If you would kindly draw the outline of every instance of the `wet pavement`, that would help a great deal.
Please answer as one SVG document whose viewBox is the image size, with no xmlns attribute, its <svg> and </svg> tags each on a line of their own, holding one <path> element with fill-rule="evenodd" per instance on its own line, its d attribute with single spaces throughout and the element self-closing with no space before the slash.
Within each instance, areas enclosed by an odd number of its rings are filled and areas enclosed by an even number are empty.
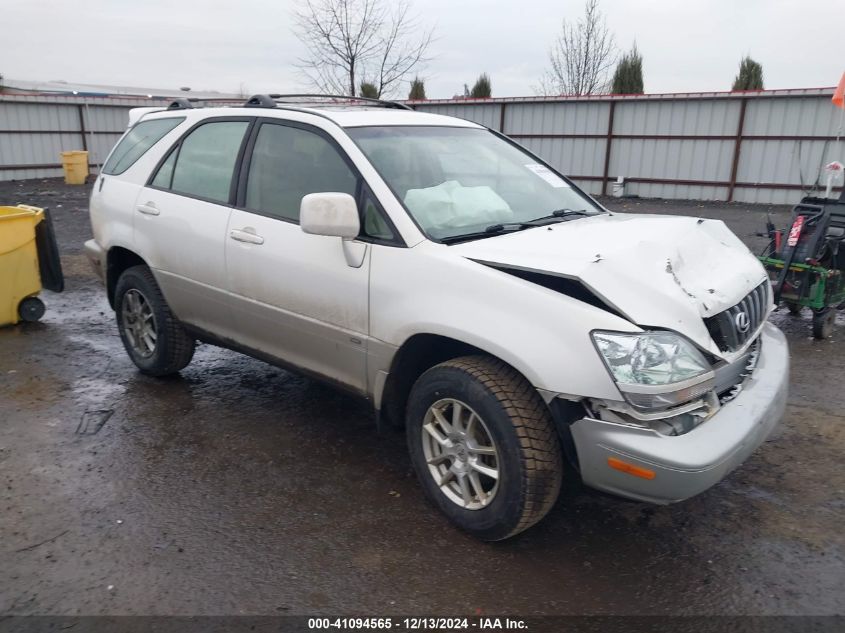
<svg viewBox="0 0 845 633">
<path fill-rule="evenodd" d="M 43 293 L 48 309 L 41 323 L 0 329 L 0 614 L 473 614 L 477 612 L 507 614 L 842 614 L 845 579 L 845 472 L 841 464 L 845 440 L 845 320 L 830 341 L 811 340 L 809 313 L 798 319 L 779 311 L 772 319 L 788 333 L 792 352 L 792 386 L 786 418 L 777 433 L 727 480 L 692 500 L 669 507 L 648 506 L 590 492 L 570 479 L 552 513 L 538 526 L 505 543 L 483 544 L 454 529 L 424 499 L 409 466 L 402 432 L 375 433 L 373 415 L 363 403 L 312 381 L 237 354 L 203 345 L 181 377 L 162 381 L 139 375 L 124 353 L 102 288 L 89 269 L 80 247 L 89 234 L 86 187 L 72 188 L 52 180 L 0 183 L 0 203 L 28 203 L 52 208 L 68 282 L 65 294 Z M 766 207 L 653 201 L 608 201 L 610 207 L 721 218 L 755 249 L 760 247 Z M 786 208 L 771 208 L 778 225 L 785 224 Z"/>
</svg>

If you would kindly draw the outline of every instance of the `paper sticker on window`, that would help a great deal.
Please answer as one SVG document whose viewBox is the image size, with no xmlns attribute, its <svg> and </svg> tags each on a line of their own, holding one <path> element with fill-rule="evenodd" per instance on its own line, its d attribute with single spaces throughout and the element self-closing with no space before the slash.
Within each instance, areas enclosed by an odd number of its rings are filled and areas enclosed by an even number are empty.
<svg viewBox="0 0 845 633">
<path fill-rule="evenodd" d="M 560 188 L 569 187 L 568 183 L 545 166 L 540 164 L 527 164 L 524 166 L 553 187 Z"/>
</svg>

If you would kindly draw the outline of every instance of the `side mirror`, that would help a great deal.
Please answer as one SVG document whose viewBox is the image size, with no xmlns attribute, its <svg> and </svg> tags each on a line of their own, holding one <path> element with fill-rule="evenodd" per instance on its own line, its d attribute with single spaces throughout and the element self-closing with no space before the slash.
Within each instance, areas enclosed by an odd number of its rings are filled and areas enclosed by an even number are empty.
<svg viewBox="0 0 845 633">
<path fill-rule="evenodd" d="M 360 222 L 357 205 L 354 198 L 350 194 L 333 192 L 310 193 L 302 198 L 300 210 L 300 226 L 302 231 L 309 234 L 340 237 L 346 239 L 356 238 L 360 231 Z"/>
</svg>

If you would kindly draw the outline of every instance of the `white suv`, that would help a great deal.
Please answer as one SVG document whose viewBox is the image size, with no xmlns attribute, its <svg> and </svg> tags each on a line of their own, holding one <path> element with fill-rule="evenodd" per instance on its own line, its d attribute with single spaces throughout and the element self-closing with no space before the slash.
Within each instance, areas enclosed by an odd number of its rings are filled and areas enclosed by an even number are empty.
<svg viewBox="0 0 845 633">
<path fill-rule="evenodd" d="M 768 435 L 782 415 L 787 392 L 788 352 L 783 334 L 766 320 L 773 307 L 766 271 L 720 220 L 611 213 L 536 156 L 500 134 L 465 120 L 412 111 L 399 104 L 345 98 L 255 96 L 242 107 L 194 107 L 181 100 L 162 110 L 133 112 L 133 124 L 113 150 L 93 189 L 90 209 L 94 236 L 85 249 L 105 283 L 126 351 L 142 372 L 159 377 L 177 372 L 190 363 L 197 340 L 222 346 L 329 381 L 371 401 L 381 420 L 405 426 L 411 458 L 425 492 L 454 523 L 483 539 L 498 540 L 516 534 L 540 520 L 556 502 L 566 461 L 588 486 L 659 505 L 685 499 L 712 486 L 743 461 Z"/>
</svg>

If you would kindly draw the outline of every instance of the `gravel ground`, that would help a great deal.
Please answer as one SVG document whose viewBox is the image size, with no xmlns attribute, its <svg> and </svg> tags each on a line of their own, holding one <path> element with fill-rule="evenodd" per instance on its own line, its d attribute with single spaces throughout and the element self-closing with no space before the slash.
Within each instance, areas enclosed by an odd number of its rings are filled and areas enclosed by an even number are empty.
<svg viewBox="0 0 845 633">
<path fill-rule="evenodd" d="M 0 329 L 0 616 L 12 614 L 471 614 L 476 613 L 557 614 L 843 614 L 845 476 L 840 462 L 845 447 L 844 322 L 830 341 L 811 341 L 809 315 L 797 318 L 778 312 L 772 318 L 789 335 L 793 367 L 788 413 L 778 432 L 726 480 L 700 496 L 670 507 L 655 507 L 599 495 L 570 480 L 550 517 L 529 532 L 502 544 L 482 544 L 456 530 L 425 502 L 411 472 L 401 432 L 375 433 L 373 416 L 364 404 L 314 382 L 228 351 L 203 345 L 181 377 L 162 381 L 139 375 L 123 352 L 102 287 L 90 272 L 80 247 L 91 233 L 86 210 L 88 189 L 49 180 L 0 183 L 0 201 L 5 204 L 28 203 L 52 208 L 68 283 L 64 294 L 43 293 L 49 310 L 41 323 Z M 730 204 L 608 199 L 608 206 L 625 211 L 685 214 L 722 219 L 753 248 L 760 248 L 766 211 L 782 226 L 789 209 Z"/>
</svg>

